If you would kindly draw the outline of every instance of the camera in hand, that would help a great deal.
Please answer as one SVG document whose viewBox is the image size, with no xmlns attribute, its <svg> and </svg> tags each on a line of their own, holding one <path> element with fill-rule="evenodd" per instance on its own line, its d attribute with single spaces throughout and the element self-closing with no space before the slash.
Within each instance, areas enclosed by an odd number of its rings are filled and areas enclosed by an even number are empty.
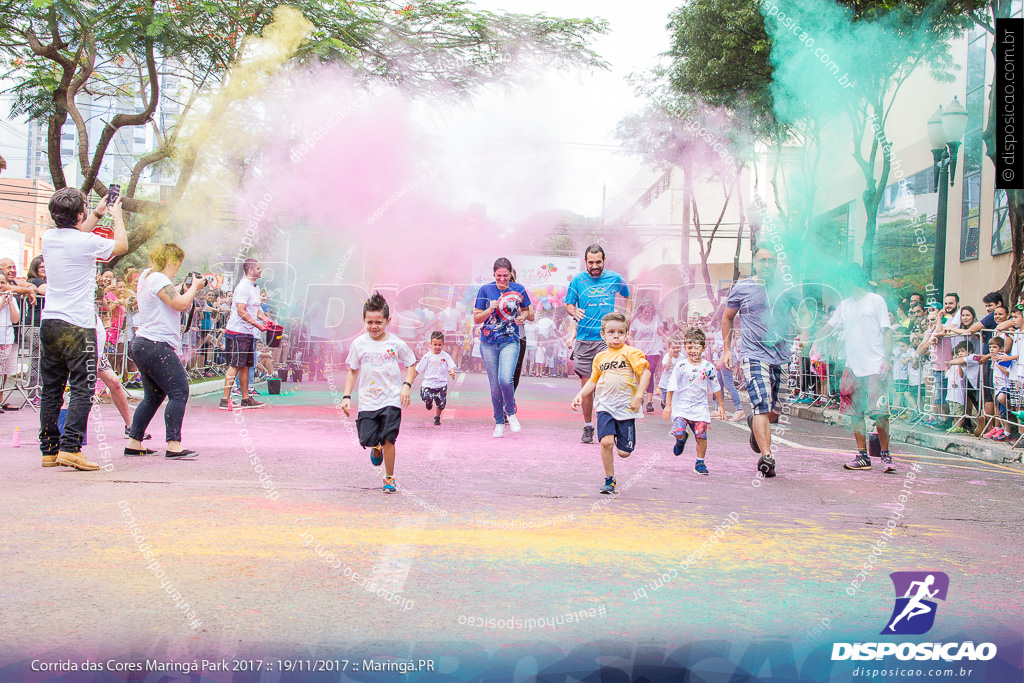
<svg viewBox="0 0 1024 683">
<path fill-rule="evenodd" d="M 202 274 L 198 272 L 190 272 L 186 277 L 184 281 L 185 287 L 191 287 L 195 278 L 205 279 L 206 285 L 211 288 L 215 286 L 215 284 L 211 278 L 207 277 Z"/>
</svg>

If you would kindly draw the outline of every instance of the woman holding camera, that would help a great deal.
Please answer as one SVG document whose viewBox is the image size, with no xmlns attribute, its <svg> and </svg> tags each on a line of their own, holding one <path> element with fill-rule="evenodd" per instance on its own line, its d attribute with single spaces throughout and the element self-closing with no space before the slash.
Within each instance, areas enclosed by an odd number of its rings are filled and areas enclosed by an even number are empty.
<svg viewBox="0 0 1024 683">
<path fill-rule="evenodd" d="M 139 327 L 131 344 L 132 356 L 140 374 L 144 390 L 144 398 L 135 411 L 125 456 L 150 455 L 155 451 L 143 448 L 141 441 L 149 424 L 165 397 L 169 400 L 164 414 L 167 446 L 166 457 L 170 459 L 194 458 L 198 453 L 181 447 L 181 428 L 189 392 L 188 378 L 177 353 L 181 343 L 181 313 L 190 307 L 196 294 L 207 283 L 203 277 L 195 277 L 180 294 L 172 281 L 184 258 L 184 251 L 176 244 L 168 243 L 157 246 L 150 255 L 151 266 L 142 273 L 137 286 L 138 314 Z"/>
</svg>

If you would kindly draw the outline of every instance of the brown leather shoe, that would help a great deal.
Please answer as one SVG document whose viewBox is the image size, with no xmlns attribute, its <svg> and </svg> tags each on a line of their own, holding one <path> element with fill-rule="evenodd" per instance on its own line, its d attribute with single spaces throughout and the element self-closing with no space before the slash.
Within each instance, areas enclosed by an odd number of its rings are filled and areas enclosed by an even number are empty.
<svg viewBox="0 0 1024 683">
<path fill-rule="evenodd" d="M 90 461 L 80 453 L 71 453 L 60 451 L 56 458 L 56 463 L 62 465 L 85 471 L 92 471 L 100 469 L 98 464 Z"/>
<path fill-rule="evenodd" d="M 57 455 L 42 455 L 42 467 L 54 467 L 58 466 L 57 459 Z"/>
</svg>

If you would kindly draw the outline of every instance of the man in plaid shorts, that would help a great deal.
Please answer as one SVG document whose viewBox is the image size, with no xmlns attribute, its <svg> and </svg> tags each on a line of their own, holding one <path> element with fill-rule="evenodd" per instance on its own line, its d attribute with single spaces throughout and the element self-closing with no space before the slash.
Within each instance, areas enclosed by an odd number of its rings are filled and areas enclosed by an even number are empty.
<svg viewBox="0 0 1024 683">
<path fill-rule="evenodd" d="M 757 468 L 764 478 L 775 477 L 775 463 L 771 442 L 771 424 L 777 422 L 788 399 L 789 328 L 793 320 L 794 302 L 790 285 L 776 277 L 777 257 L 771 249 L 757 249 L 753 259 L 753 275 L 736 283 L 728 295 L 722 322 L 724 348 L 721 359 L 726 368 L 734 369 L 731 347 L 735 316 L 741 315 L 740 353 L 743 360 L 743 371 L 747 380 L 747 389 L 754 415 L 747 420 L 752 432 L 751 447 L 761 454 Z"/>
</svg>

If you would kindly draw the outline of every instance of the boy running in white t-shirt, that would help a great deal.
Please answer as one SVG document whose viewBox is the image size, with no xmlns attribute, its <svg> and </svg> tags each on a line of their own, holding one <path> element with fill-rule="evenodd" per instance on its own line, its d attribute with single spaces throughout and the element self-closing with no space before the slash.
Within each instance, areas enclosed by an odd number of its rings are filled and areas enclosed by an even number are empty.
<svg viewBox="0 0 1024 683">
<path fill-rule="evenodd" d="M 440 425 L 441 415 L 446 407 L 448 378 L 454 379 L 457 367 L 453 359 L 444 349 L 445 337 L 444 332 L 433 331 L 430 338 L 430 351 L 424 354 L 416 366 L 416 371 L 423 376 L 420 395 L 425 404 L 427 410 L 431 410 L 436 405 L 433 425 Z"/>
<path fill-rule="evenodd" d="M 672 419 L 672 434 L 677 438 L 672 451 L 677 456 L 682 453 L 689 435 L 688 429 L 692 431 L 696 440 L 697 457 L 694 469 L 697 474 L 708 475 L 705 458 L 707 444 L 707 432 L 711 416 L 708 407 L 708 390 L 712 392 L 718 405 L 716 416 L 725 421 L 725 411 L 721 386 L 718 380 L 716 366 L 701 357 L 706 345 L 705 334 L 698 328 L 692 328 L 687 331 L 683 341 L 686 355 L 673 364 L 670 378 L 667 383 L 667 405 L 663 413 L 663 420 Z"/>
<path fill-rule="evenodd" d="M 662 361 L 663 367 L 661 376 L 658 382 L 658 386 L 661 399 L 661 405 L 663 409 L 667 406 L 666 399 L 668 383 L 671 377 L 673 366 L 680 361 L 683 355 L 683 343 L 682 338 L 679 334 L 674 334 L 668 338 L 668 348 Z"/>
<path fill-rule="evenodd" d="M 416 358 L 409 346 L 401 338 L 387 332 L 386 328 L 390 320 L 388 303 L 378 291 L 363 304 L 363 317 L 367 332 L 353 340 L 347 359 L 349 367 L 343 398 L 340 405 L 346 416 L 350 415 L 351 392 L 359 379 L 357 429 L 360 446 L 372 448 L 370 459 L 373 466 L 385 465 L 383 488 L 384 494 L 397 491 L 394 476 L 395 446 L 401 423 L 401 409 L 409 405 L 411 388 L 416 375 Z M 406 381 L 400 385 L 401 377 L 399 363 L 407 368 Z"/>
</svg>

